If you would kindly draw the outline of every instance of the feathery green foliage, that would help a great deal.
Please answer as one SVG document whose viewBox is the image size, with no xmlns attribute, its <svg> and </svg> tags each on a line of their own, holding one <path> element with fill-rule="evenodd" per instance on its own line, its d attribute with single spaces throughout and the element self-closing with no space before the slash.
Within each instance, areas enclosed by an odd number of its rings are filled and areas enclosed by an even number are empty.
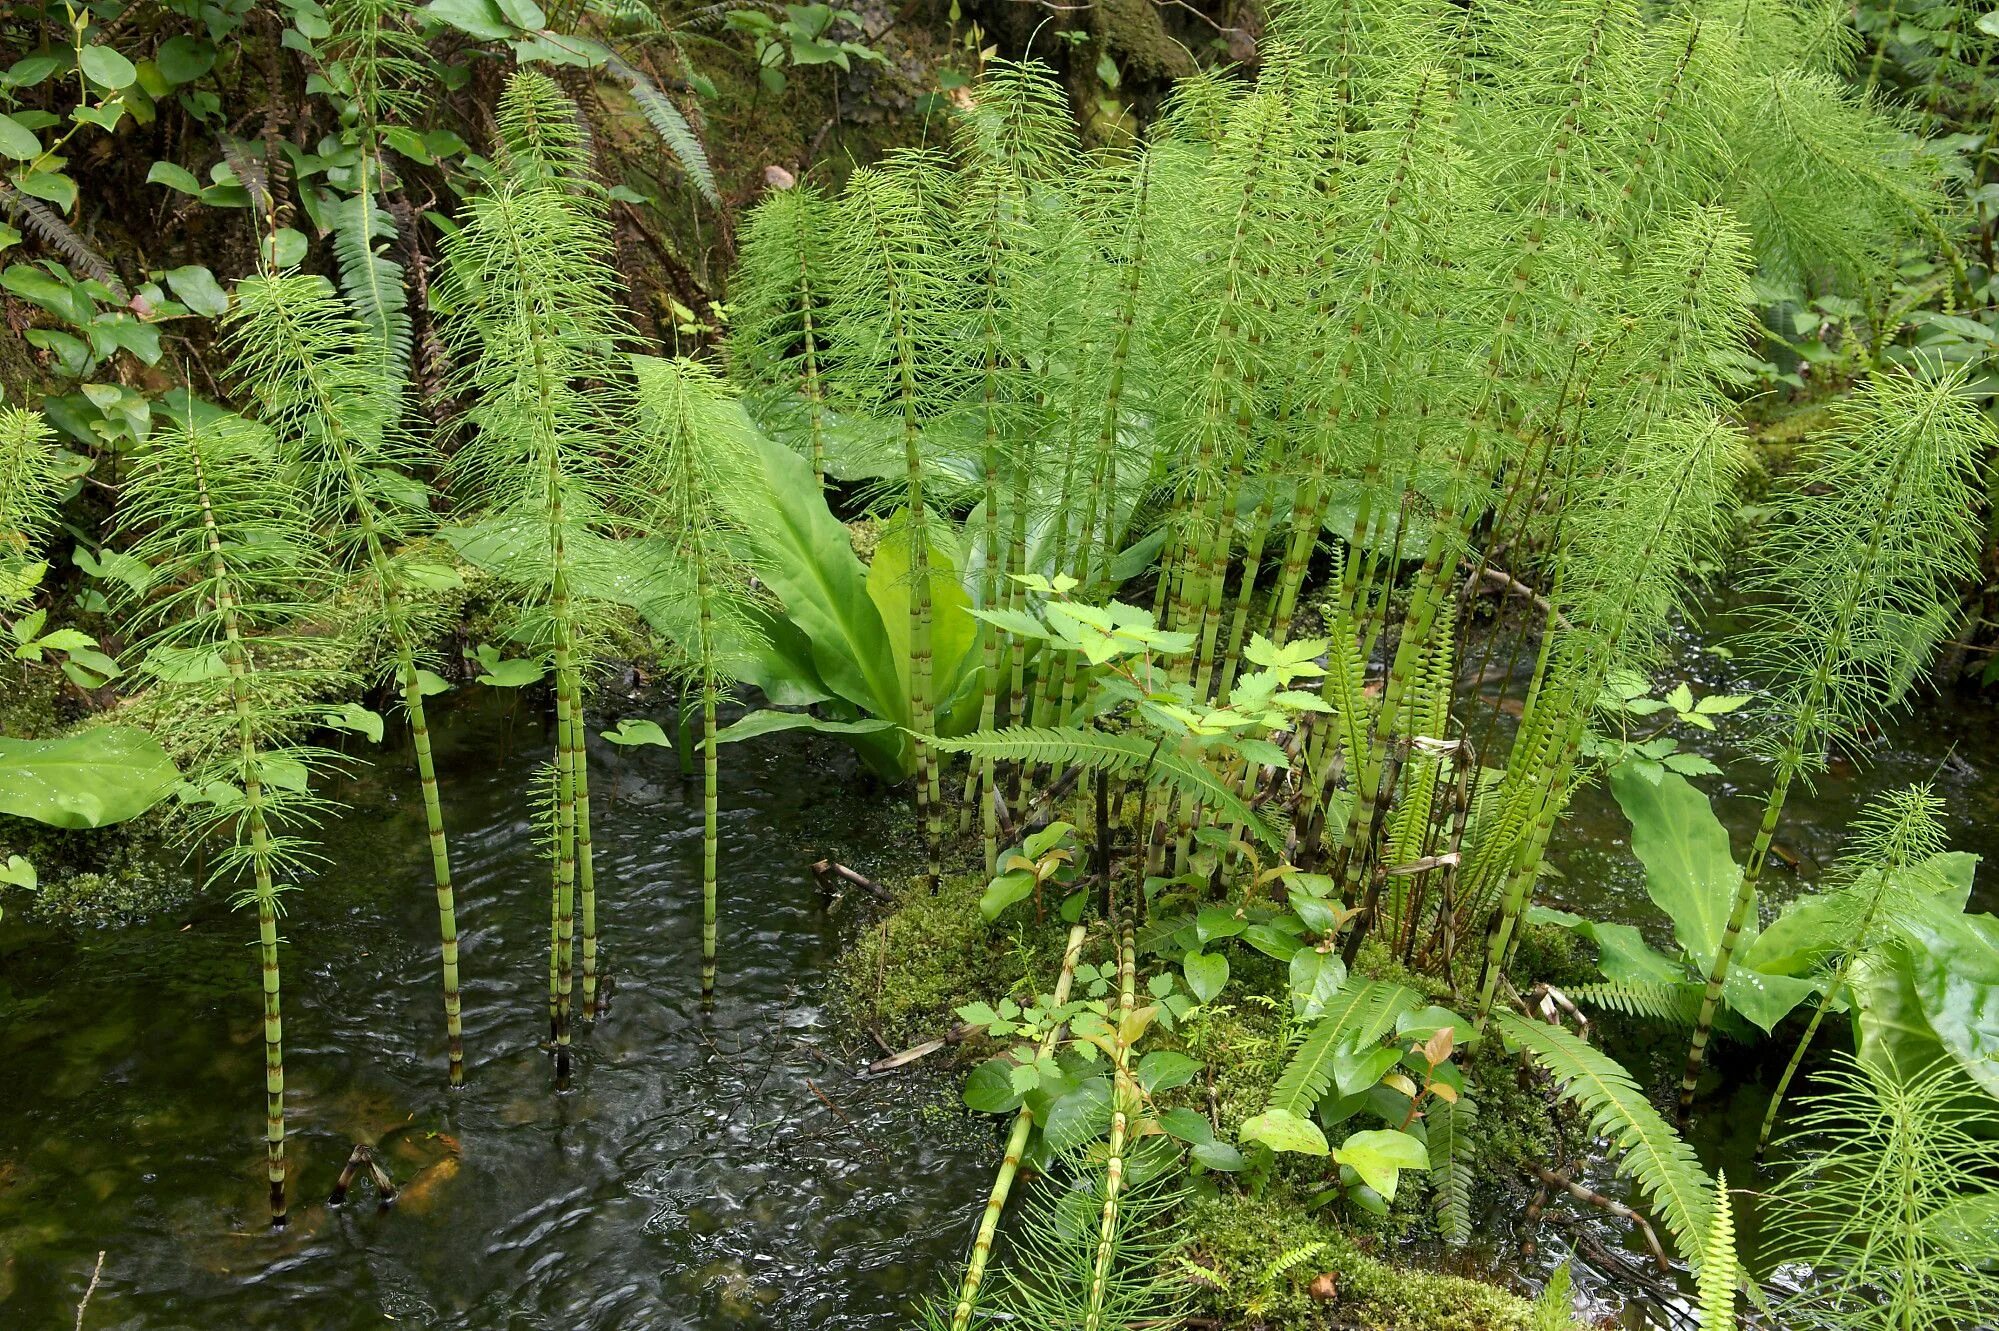
<svg viewBox="0 0 1999 1331">
<path fill-rule="evenodd" d="M 1957 611 L 1956 585 L 1974 571 L 1974 469 L 1996 439 L 1992 424 L 1966 399 L 1962 370 L 1933 376 L 1895 373 L 1872 377 L 1837 409 L 1837 432 L 1817 452 L 1806 483 L 1779 502 L 1772 524 L 1756 551 L 1751 591 L 1760 597 L 1760 624 L 1743 638 L 1742 652 L 1770 692 L 1774 722 L 1764 744 L 1775 773 L 1725 933 L 1714 960 L 1681 1083 L 1681 1113 L 1691 1105 L 1719 998 L 1792 781 L 1821 768 L 1830 750 L 1856 742 L 1863 727 L 1900 705 L 1946 634 Z"/>
<path fill-rule="evenodd" d="M 61 486 L 55 469 L 56 453 L 51 432 L 38 412 L 0 404 L 0 611 L 12 611 L 28 603 L 46 570 L 46 563 L 34 555 L 57 518 Z"/>
<path fill-rule="evenodd" d="M 1911 1077 L 1894 1077 L 1863 1063 L 1844 1061 L 1825 1076 L 1826 1088 L 1810 1097 L 1785 1145 L 1797 1165 L 1775 1189 L 1775 1247 L 1785 1257 L 1810 1263 L 1819 1280 L 1784 1305 L 1791 1325 L 1846 1331 L 1940 1331 L 1988 1322 L 1999 1313 L 1999 1296 L 1986 1269 L 1999 1255 L 1989 1218 L 1995 1197 L 1989 1176 L 1991 1134 L 1999 1129 L 1999 1109 L 1943 1064 Z"/>
<path fill-rule="evenodd" d="M 273 432 L 285 475 L 298 488 L 306 517 L 337 565 L 366 575 L 379 630 L 392 647 L 394 670 L 416 752 L 437 905 L 450 1083 L 463 1084 L 463 1060 L 456 901 L 424 699 L 428 646 L 439 630 L 430 589 L 455 577 L 448 569 L 414 564 L 401 549 L 429 527 L 428 492 L 409 473 L 432 462 L 418 442 L 395 428 L 401 377 L 379 350 L 374 328 L 342 302 L 325 281 L 311 274 L 250 277 L 237 286 L 230 339 L 235 374 L 261 409 L 263 424 Z"/>
<path fill-rule="evenodd" d="M 224 723 L 186 765 L 184 837 L 218 843 L 211 860 L 211 880 L 243 883 L 234 901 L 257 912 L 266 1059 L 266 1150 L 272 1224 L 282 1226 L 287 1217 L 283 1054 L 278 927 L 285 893 L 296 889 L 316 858 L 307 830 L 332 806 L 312 790 L 312 778 L 336 757 L 297 738 L 324 711 L 311 700 L 337 692 L 348 681 L 315 662 L 315 646 L 297 634 L 300 618 L 314 608 L 331 572 L 309 541 L 305 511 L 283 482 L 269 434 L 239 417 L 221 414 L 205 420 L 189 400 L 184 422 L 157 434 L 137 460 L 121 521 L 138 539 L 131 553 L 153 567 L 152 600 L 135 621 L 149 629 L 140 675 Z"/>
<path fill-rule="evenodd" d="M 1690 1147 L 1652 1106 L 1624 1068 L 1581 1038 L 1558 1026 L 1499 1010 L 1493 1019 L 1509 1044 L 1523 1047 L 1554 1080 L 1559 1094 L 1587 1114 L 1593 1133 L 1609 1139 L 1620 1153 L 1618 1168 L 1629 1175 L 1654 1203 L 1656 1214 L 1669 1228 L 1684 1258 L 1698 1267 L 1712 1222 L 1712 1185 Z"/>
<path fill-rule="evenodd" d="M 553 883 L 554 1030 L 558 1080 L 567 1076 L 571 1025 L 575 905 L 580 887 L 584 922 L 584 1014 L 594 1016 L 596 991 L 593 866 L 587 852 L 590 812 L 581 707 L 588 652 L 587 607 L 577 585 L 577 562 L 609 523 L 614 499 L 613 441 L 620 427 L 618 400 L 591 386 L 622 379 L 612 351 L 622 334 L 600 196 L 587 177 L 587 154 L 568 101 L 546 78 L 523 72 L 510 82 L 498 116 L 500 169 L 485 190 L 468 200 L 465 223 L 447 244 L 442 296 L 455 319 L 450 327 L 474 433 L 453 457 L 448 475 L 481 519 L 474 532 L 508 546 L 513 555 L 495 568 L 526 609 L 515 636 L 552 656 L 557 700 L 556 820 Z"/>
<path fill-rule="evenodd" d="M 754 579 L 738 553 L 745 532 L 729 515 L 727 495 L 745 484 L 753 457 L 746 448 L 736 405 L 714 372 L 693 361 L 632 357 L 637 410 L 632 483 L 651 505 L 641 519 L 650 535 L 671 549 L 678 583 L 692 592 L 691 630 L 680 643 L 701 708 L 704 793 L 702 993 L 705 1001 L 713 1001 L 716 961 L 718 784 L 717 705 L 729 681 L 723 657 L 725 640 L 739 643 L 757 631 L 748 612 L 755 601 Z"/>
</svg>

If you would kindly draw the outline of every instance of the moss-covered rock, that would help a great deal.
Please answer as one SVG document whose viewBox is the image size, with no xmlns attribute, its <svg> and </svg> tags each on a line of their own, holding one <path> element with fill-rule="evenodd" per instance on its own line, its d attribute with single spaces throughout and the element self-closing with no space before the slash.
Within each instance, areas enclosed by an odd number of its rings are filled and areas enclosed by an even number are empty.
<svg viewBox="0 0 1999 1331">
<path fill-rule="evenodd" d="M 1191 1238 L 1185 1258 L 1196 1288 L 1195 1311 L 1231 1328 L 1312 1331 L 1541 1331 L 1550 1324 L 1532 1303 L 1482 1281 L 1392 1264 L 1372 1254 L 1344 1230 L 1304 1209 L 1299 1198 L 1277 1188 L 1259 1197 L 1232 1191 L 1189 1204 L 1184 1221 Z M 1565 1316 L 1548 1331 L 1570 1325 Z"/>
</svg>

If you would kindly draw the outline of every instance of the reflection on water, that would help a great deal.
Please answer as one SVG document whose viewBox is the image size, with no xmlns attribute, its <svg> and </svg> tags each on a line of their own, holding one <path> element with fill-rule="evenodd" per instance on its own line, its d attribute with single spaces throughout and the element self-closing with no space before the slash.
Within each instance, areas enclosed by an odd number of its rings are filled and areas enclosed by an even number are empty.
<svg viewBox="0 0 1999 1331">
<path fill-rule="evenodd" d="M 6 924 L 0 971 L 0 1325 L 66 1328 L 99 1250 L 107 1252 L 89 1328 L 380 1328 L 386 1321 L 444 1328 L 823 1328 L 902 1326 L 910 1295 L 930 1291 L 966 1241 L 992 1148 L 988 1135 L 924 1112 L 949 1094 L 905 1078 L 857 1079 L 871 1052 L 842 1046 L 824 1004 L 838 930 L 806 868 L 817 850 L 865 839 L 871 801 L 845 793 L 859 778 L 839 750 L 778 741 L 738 747 L 724 768 L 722 970 L 715 1012 L 699 1010 L 700 794 L 661 751 L 598 755 L 596 849 L 612 1013 L 581 1036 L 574 1092 L 555 1096 L 545 1052 L 546 874 L 520 803 L 541 747 L 520 729 L 504 762 L 507 722 L 492 707 L 447 715 L 438 731 L 463 930 L 468 1088 L 446 1092 L 429 868 L 407 755 L 392 751 L 339 793 L 353 807 L 327 829 L 328 872 L 290 899 L 284 979 L 293 1192 L 292 1228 L 274 1237 L 261 1216 L 261 1052 L 251 923 L 210 898 L 183 917 L 67 941 Z M 404 1194 L 384 1213 L 366 1184 L 338 1211 L 323 1203 L 353 1141 L 373 1142 Z"/>
<path fill-rule="evenodd" d="M 87 1325 L 95 1331 L 194 1327 L 379 1328 L 389 1321 L 439 1328 L 891 1328 L 963 1250 L 995 1149 L 989 1127 L 927 1109 L 956 1103 L 950 1088 L 854 1075 L 876 1051 L 844 1047 L 824 1006 L 838 930 L 805 867 L 818 852 L 862 852 L 883 839 L 868 823 L 889 801 L 851 791 L 861 781 L 843 751 L 784 736 L 737 748 L 723 768 L 723 968 L 715 1012 L 698 1008 L 700 797 L 659 750 L 598 754 L 596 843 L 613 1011 L 581 1040 L 575 1091 L 556 1097 L 545 1052 L 546 878 L 521 801 L 542 747 L 490 706 L 449 713 L 437 728 L 461 899 L 469 1087 L 446 1093 L 429 868 L 406 753 L 388 754 L 340 793 L 353 807 L 327 830 L 328 872 L 292 898 L 284 970 L 295 1199 L 292 1229 L 274 1237 L 263 1226 L 259 1027 L 249 921 L 210 898 L 183 917 L 66 940 L 6 921 L 0 957 L 0 1326 L 66 1327 L 100 1248 L 106 1262 Z M 1999 790 L 1983 776 L 1999 753 L 1993 709 L 1981 700 L 1942 699 L 1875 737 L 1862 767 L 1844 764 L 1790 802 L 1780 840 L 1800 863 L 1798 878 L 1773 868 L 1769 896 L 1780 901 L 1833 861 L 1846 823 L 1874 791 L 1930 779 L 1946 798 L 1955 848 L 1999 854 Z M 1542 898 L 1644 925 L 1665 945 L 1667 924 L 1647 900 L 1617 807 L 1596 788 L 1578 797 Z M 1704 1157 L 1743 1183 L 1766 1088 L 1789 1048 L 1771 1041 L 1756 1051 L 1719 1047 L 1712 1062 L 1728 1088 L 1708 1102 L 1696 1135 Z M 1766 774 L 1743 755 L 1724 731 L 1699 747 L 1726 769 L 1707 785 L 1743 848 Z M 322 1204 L 353 1142 L 374 1142 L 404 1193 L 385 1214 L 366 1185 L 338 1212 Z M 1640 1300 L 1582 1260 L 1578 1292 L 1632 1328 L 1673 1325 L 1667 1305 Z M 1731 664 L 1688 644 L 1678 670 L 1706 693 L 1739 687 Z M 1653 1031 L 1651 1084 L 1670 1087 L 1682 1045 Z M 1531 1285 L 1571 1246 L 1555 1226 L 1541 1228 L 1542 1257 L 1518 1272 Z M 1512 1269 L 1517 1205 L 1493 1216 L 1492 1257 Z M 1604 1192 L 1630 1195 L 1601 1160 L 1579 1171 Z M 1999 904 L 1998 868 L 1982 876 L 1973 909 Z M 1619 1243 L 1624 1227 L 1585 1217 L 1598 1242 Z M 1643 1045 L 1616 1050 L 1646 1076 Z M 1753 1207 L 1738 1217 L 1753 1242 Z"/>
</svg>

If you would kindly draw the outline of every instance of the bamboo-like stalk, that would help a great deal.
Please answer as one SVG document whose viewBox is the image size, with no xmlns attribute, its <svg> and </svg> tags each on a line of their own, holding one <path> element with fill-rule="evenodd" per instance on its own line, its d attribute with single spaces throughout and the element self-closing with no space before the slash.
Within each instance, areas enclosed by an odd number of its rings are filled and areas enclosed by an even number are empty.
<svg viewBox="0 0 1999 1331">
<path fill-rule="evenodd" d="M 458 935 L 455 896 L 437 778 L 420 678 L 406 640 L 397 645 L 398 672 L 417 762 L 425 814 L 427 839 L 432 863 L 439 928 L 440 952 L 450 1086 L 462 1086 L 464 1079 L 464 1064 Z"/>
<path fill-rule="evenodd" d="M 265 814 L 261 757 L 251 703 L 251 662 L 244 642 L 199 452 L 190 435 L 188 451 L 201 508 L 204 533 L 218 590 L 217 605 L 225 630 L 225 658 L 236 730 L 253 880 L 252 895 L 257 911 L 266 1077 L 265 1094 L 265 1130 L 271 1225 L 281 1228 L 287 1223 L 283 1038 L 278 920 L 278 890 L 273 877 L 270 833 Z"/>
<path fill-rule="evenodd" d="M 1120 948 L 1120 991 L 1117 1019 L 1113 1024 L 1114 1042 L 1112 1112 L 1104 1175 L 1104 1199 L 1082 1331 L 1102 1331 L 1106 1298 L 1116 1244 L 1120 1195 L 1125 1174 L 1127 1140 L 1132 1117 L 1137 1111 L 1139 1100 L 1130 1072 L 1131 1035 L 1127 1028 L 1135 1008 L 1135 947 L 1133 934 L 1128 925 L 1122 933 Z"/>
<path fill-rule="evenodd" d="M 575 825 L 578 899 L 581 935 L 581 1011 L 585 1020 L 594 1020 L 598 1012 L 599 946 L 597 926 L 586 720 L 580 683 L 573 691 L 576 699 L 570 720 L 570 736 L 572 776 L 576 805 Z"/>
<path fill-rule="evenodd" d="M 717 862 L 719 781 L 717 731 L 717 700 L 719 691 L 713 663 L 714 620 L 714 593 L 705 543 L 697 536 L 693 541 L 702 659 L 701 665 L 703 798 L 702 999 L 704 1006 L 713 1004 L 716 974 L 717 934 Z"/>
<path fill-rule="evenodd" d="M 554 955 L 553 1037 L 557 1085 L 566 1084 L 570 1069 L 572 1030 L 576 848 L 575 758 L 573 735 L 576 701 L 570 642 L 562 619 L 567 609 L 567 590 L 559 573 L 555 601 L 557 608 L 555 675 L 557 718 L 557 750 L 555 764 L 554 874 L 553 879 L 554 934 L 551 941 Z"/>
<path fill-rule="evenodd" d="M 1861 609 L 1861 598 L 1873 588 L 1873 569 L 1900 497 L 1913 450 L 1905 448 L 1897 455 L 1847 596 L 1839 607 L 1811 685 L 1794 718 L 1792 729 L 1780 754 L 1759 827 L 1743 867 L 1734 902 L 1705 985 L 1703 999 L 1682 1076 L 1678 1113 L 1683 1120 L 1690 1111 L 1716 1014 L 1737 943 L 1746 924 L 1792 780 L 1803 765 L 1814 735 L 1823 724 L 1832 668 L 1847 652 L 1854 619 Z"/>
<path fill-rule="evenodd" d="M 963 1277 L 951 1323 L 951 1331 L 967 1331 L 988 1264 L 998 1224 L 1019 1169 L 1033 1122 L 1032 1110 L 1024 1104 L 1018 1110 L 1008 1136 L 1002 1162 L 988 1196 Z M 1087 932 L 1087 927 L 1079 923 L 1071 928 L 1052 997 L 1054 1007 L 1066 1004 Z M 1052 1026 L 1039 1043 L 1039 1056 L 1046 1058 L 1054 1052 L 1060 1029 Z"/>
</svg>

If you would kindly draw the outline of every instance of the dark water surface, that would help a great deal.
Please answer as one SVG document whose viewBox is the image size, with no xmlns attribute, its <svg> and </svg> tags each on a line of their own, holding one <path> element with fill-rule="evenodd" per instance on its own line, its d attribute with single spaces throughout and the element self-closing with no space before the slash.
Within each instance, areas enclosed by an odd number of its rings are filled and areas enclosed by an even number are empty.
<svg viewBox="0 0 1999 1331">
<path fill-rule="evenodd" d="M 892 805 L 837 746 L 780 736 L 735 748 L 724 765 L 722 960 L 718 1005 L 706 1016 L 698 1003 L 700 796 L 666 753 L 598 751 L 593 766 L 600 919 L 615 989 L 611 1014 L 580 1038 L 574 1091 L 555 1095 L 545 1048 L 547 881 L 525 802 L 545 738 L 489 701 L 452 707 L 437 726 L 463 927 L 468 1088 L 446 1092 L 429 871 L 408 754 L 392 749 L 335 792 L 352 807 L 326 828 L 327 872 L 291 897 L 284 965 L 294 1219 L 274 1237 L 262 1214 L 261 1051 L 251 921 L 213 896 L 148 926 L 64 935 L 0 924 L 0 1330 L 67 1329 L 100 1249 L 105 1267 L 85 1325 L 94 1331 L 283 1326 L 292 1331 L 407 1325 L 480 1331 L 619 1328 L 895 1328 L 961 1257 L 996 1152 L 992 1132 L 958 1113 L 954 1087 L 917 1076 L 858 1077 L 876 1051 L 836 1028 L 827 976 L 842 930 L 807 868 L 819 853 L 864 857 L 894 838 L 878 820 Z M 1999 717 L 1985 701 L 1943 698 L 1881 731 L 1863 757 L 1793 795 L 1779 839 L 1799 865 L 1769 874 L 1766 911 L 1823 873 L 1867 797 L 1893 785 L 1929 779 L 1946 799 L 1953 847 L 1987 856 L 1971 908 L 1999 904 Z M 1616 804 L 1596 788 L 1577 798 L 1541 899 L 1640 925 L 1670 949 L 1668 924 L 1649 902 Z M 1639 1293 L 1573 1243 L 1577 1225 L 1542 1224 L 1535 1259 L 1520 1261 L 1517 1205 L 1494 1212 L 1480 1248 L 1499 1274 L 1530 1288 L 1573 1253 L 1581 1306 L 1628 1328 L 1687 1325 L 1684 1298 Z M 1714 1050 L 1720 1088 L 1705 1100 L 1695 1136 L 1704 1158 L 1745 1187 L 1756 1126 L 1789 1043 Z M 1706 781 L 1742 852 L 1758 810 L 1765 770 L 1744 759 L 1729 719 L 1701 748 L 1726 769 Z M 353 1141 L 376 1142 L 404 1195 L 383 1213 L 367 1187 L 337 1211 L 324 1201 Z M 1663 1096 L 1675 1082 L 1684 1035 L 1609 1024 L 1614 1051 Z M 1706 693 L 1735 686 L 1733 665 L 1688 641 L 1676 668 Z M 1624 1226 L 1559 1200 L 1598 1246 L 1635 1252 Z M 1600 1159 L 1577 1171 L 1605 1192 L 1639 1201 Z M 1743 1197 L 1737 1217 L 1753 1261 L 1756 1215 Z"/>
<path fill-rule="evenodd" d="M 498 707 L 457 707 L 436 728 L 460 900 L 468 1087 L 446 1091 L 433 896 L 409 757 L 392 749 L 335 792 L 352 807 L 326 827 L 327 872 L 290 897 L 283 965 L 293 1188 L 291 1228 L 273 1236 L 262 1213 L 261 1050 L 252 921 L 211 896 L 166 921 L 64 941 L 8 920 L 0 937 L 0 1328 L 68 1328 L 100 1248 L 106 1253 L 87 1328 L 545 1328 L 833 1328 L 901 1326 L 911 1295 L 931 1291 L 962 1250 L 988 1172 L 989 1136 L 934 1111 L 956 1097 L 917 1078 L 856 1079 L 872 1052 L 842 1039 L 826 1006 L 839 929 L 807 867 L 827 847 L 866 845 L 879 807 L 838 748 L 779 740 L 737 747 L 724 765 L 722 971 L 713 1015 L 699 1006 L 700 792 L 662 751 L 600 752 L 593 766 L 601 933 L 615 985 L 611 1014 L 580 1036 L 574 1091 L 555 1095 L 546 1051 L 547 878 L 523 801 L 544 746 L 534 726 L 509 727 Z M 366 1186 L 342 1209 L 324 1202 L 353 1141 L 375 1142 L 404 1195 L 384 1213 Z"/>
</svg>

